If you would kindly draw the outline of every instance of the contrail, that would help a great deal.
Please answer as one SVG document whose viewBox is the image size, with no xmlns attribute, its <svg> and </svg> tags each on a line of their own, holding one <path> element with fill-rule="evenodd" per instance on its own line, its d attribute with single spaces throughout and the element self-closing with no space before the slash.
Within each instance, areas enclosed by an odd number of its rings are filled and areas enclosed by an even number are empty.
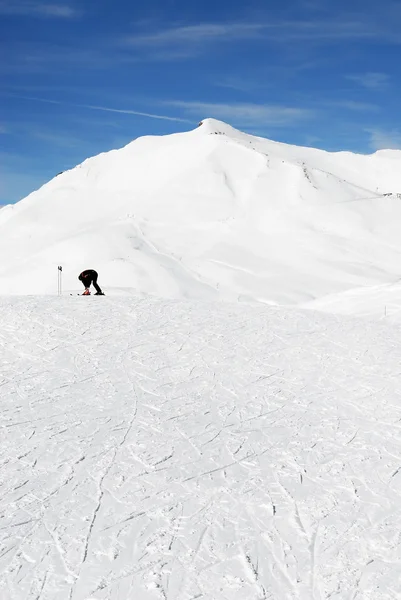
<svg viewBox="0 0 401 600">
<path fill-rule="evenodd" d="M 79 104 L 66 102 L 47 99 L 29 96 L 26 96 L 9 93 L 5 94 L 1 94 L 20 99 L 64 106 L 79 108 L 124 114 L 141 116 L 149 118 L 194 124 L 195 122 L 191 120 L 183 118 L 156 114 L 126 109 L 121 109 L 99 106 L 83 104 Z"/>
</svg>

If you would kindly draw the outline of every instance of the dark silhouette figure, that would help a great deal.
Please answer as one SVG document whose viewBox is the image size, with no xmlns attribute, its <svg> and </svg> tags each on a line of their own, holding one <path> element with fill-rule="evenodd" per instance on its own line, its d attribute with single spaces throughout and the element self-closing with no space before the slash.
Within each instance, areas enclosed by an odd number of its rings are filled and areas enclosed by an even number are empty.
<svg viewBox="0 0 401 600">
<path fill-rule="evenodd" d="M 90 291 L 89 288 L 92 283 L 96 291 L 96 295 L 104 295 L 104 294 L 98 284 L 97 285 L 98 274 L 94 269 L 90 269 L 84 271 L 80 274 L 78 278 L 83 284 L 85 288 L 83 295 L 90 295 Z"/>
</svg>

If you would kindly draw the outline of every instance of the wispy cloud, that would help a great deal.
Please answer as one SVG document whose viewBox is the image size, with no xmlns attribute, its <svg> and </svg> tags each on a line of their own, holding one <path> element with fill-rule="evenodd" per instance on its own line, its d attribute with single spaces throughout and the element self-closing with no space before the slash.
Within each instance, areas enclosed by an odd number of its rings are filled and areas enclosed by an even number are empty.
<svg viewBox="0 0 401 600">
<path fill-rule="evenodd" d="M 133 46 L 162 46 L 174 44 L 197 44 L 215 40 L 226 41 L 242 39 L 248 39 L 259 35 L 265 30 L 265 25 L 258 23 L 202 23 L 198 24 L 172 28 L 127 37 L 125 42 Z"/>
<path fill-rule="evenodd" d="M 2 94 L 12 97 L 24 100 L 68 107 L 77 108 L 123 114 L 130 115 L 140 116 L 148 118 L 170 121 L 195 124 L 195 122 L 188 119 L 176 116 L 164 115 L 139 111 L 130 109 L 124 109 L 86 104 L 72 103 L 30 96 L 26 96 L 14 94 Z"/>
<path fill-rule="evenodd" d="M 379 110 L 379 106 L 371 103 L 360 102 L 351 100 L 345 100 L 329 103 L 328 103 L 327 107 L 333 106 L 337 108 L 342 108 L 353 111 L 358 111 L 362 112 L 367 111 L 375 111 Z"/>
<path fill-rule="evenodd" d="M 0 61 L 0 75 L 6 74 L 25 73 L 33 74 L 40 73 L 53 75 L 55 68 L 60 72 L 72 69 L 79 71 L 91 70 L 100 72 L 124 63 L 122 58 L 104 43 L 102 47 L 88 41 L 84 48 L 81 43 L 71 45 L 62 42 L 58 44 L 54 43 L 49 44 L 44 41 L 32 41 L 34 42 L 16 40 L 7 44 L 6 52 L 10 56 L 9 60 Z M 134 62 L 134 58 L 130 57 L 126 62 Z"/>
<path fill-rule="evenodd" d="M 196 116 L 198 118 L 212 117 L 240 125 L 249 126 L 280 126 L 292 123 L 312 116 L 312 111 L 304 108 L 280 106 L 274 105 L 262 105 L 250 103 L 235 103 L 229 104 L 179 101 L 170 101 L 165 104 L 179 108 L 187 114 Z"/>
<path fill-rule="evenodd" d="M 372 90 L 380 90 L 384 89 L 388 87 L 389 81 L 389 77 L 386 73 L 370 72 L 365 73 L 357 75 L 347 75 L 346 77 L 347 79 L 355 82 L 365 88 Z"/>
<path fill-rule="evenodd" d="M 245 77 L 235 76 L 224 76 L 216 80 L 213 79 L 213 85 L 217 87 L 223 88 L 240 92 L 245 93 L 259 92 L 270 88 L 274 86 L 274 83 L 267 78 L 262 80 L 256 77 L 252 79 Z"/>
<path fill-rule="evenodd" d="M 274 19 L 264 17 L 258 21 L 238 22 L 208 22 L 155 29 L 141 29 L 122 39 L 121 46 L 131 49 L 134 56 L 139 56 L 143 59 L 158 61 L 170 61 L 188 59 L 210 53 L 211 49 L 217 45 L 246 42 L 260 45 L 273 44 L 288 48 L 288 44 L 306 47 L 330 45 L 338 43 L 369 42 L 376 43 L 401 44 L 401 39 L 398 33 L 399 21 L 383 20 L 375 20 L 372 15 L 361 12 L 360 14 L 338 15 L 333 14 L 326 18 L 297 20 Z"/>
<path fill-rule="evenodd" d="M 234 42 L 262 39 L 265 28 L 263 23 L 201 23 L 196 24 L 144 32 L 138 32 L 125 38 L 122 45 L 136 51 L 148 59 L 159 61 L 170 61 L 181 60 L 207 53 L 211 44 Z"/>
<path fill-rule="evenodd" d="M 205 44 L 215 42 L 225 42 L 245 40 L 280 41 L 284 42 L 293 41 L 318 42 L 323 43 L 344 40 L 365 40 L 379 38 L 392 32 L 386 30 L 386 26 L 361 15 L 350 18 L 341 18 L 302 20 L 263 20 L 256 22 L 250 22 L 202 23 L 191 25 L 161 29 L 155 31 L 139 32 L 125 38 L 124 43 L 133 47 L 145 48 L 191 47 L 202 44 L 205 49 Z M 390 36 L 387 41 L 401 43 L 401 40 Z"/>
<path fill-rule="evenodd" d="M 269 25 L 267 29 L 267 33 L 270 38 L 279 41 L 285 42 L 294 41 L 301 41 L 315 43 L 330 43 L 339 41 L 371 39 L 377 37 L 380 33 L 379 29 L 373 24 L 369 24 L 360 19 L 333 19 L 331 20 L 289 21 L 285 22 L 279 22 Z"/>
<path fill-rule="evenodd" d="M 49 144 L 53 147 L 66 148 L 70 149 L 82 147 L 85 140 L 81 137 L 75 136 L 66 131 L 61 131 L 58 133 L 54 131 L 50 131 L 43 128 L 33 127 L 27 127 L 26 131 L 29 135 L 31 137 L 39 141 Z"/>
<path fill-rule="evenodd" d="M 0 15 L 10 15 L 33 16 L 49 18 L 71 18 L 76 16 L 80 13 L 72 6 L 67 4 L 59 3 L 40 2 L 33 0 L 0 0 Z"/>
<path fill-rule="evenodd" d="M 385 149 L 401 149 L 401 132 L 396 129 L 389 130 L 377 129 L 366 129 L 366 131 L 369 135 L 370 139 L 369 143 L 371 148 L 375 151 Z"/>
</svg>

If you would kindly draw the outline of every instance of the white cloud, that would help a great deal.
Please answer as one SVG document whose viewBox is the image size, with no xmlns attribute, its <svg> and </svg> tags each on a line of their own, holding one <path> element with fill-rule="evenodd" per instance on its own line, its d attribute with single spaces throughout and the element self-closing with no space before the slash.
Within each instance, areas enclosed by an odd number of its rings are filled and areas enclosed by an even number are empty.
<svg viewBox="0 0 401 600">
<path fill-rule="evenodd" d="M 220 78 L 211 77 L 211 80 L 214 86 L 241 92 L 243 93 L 260 92 L 274 87 L 274 77 L 260 77 L 260 73 L 259 76 L 251 78 L 242 76 L 223 76 Z M 281 73 L 282 69 L 280 69 Z"/>
<path fill-rule="evenodd" d="M 255 126 L 259 126 L 266 125 L 271 126 L 288 124 L 311 116 L 312 112 L 308 109 L 273 105 L 261 105 L 249 103 L 239 103 L 228 104 L 176 101 L 169 101 L 166 104 L 180 108 L 187 114 L 194 115 L 200 118 L 212 117 L 234 123 L 238 125 Z"/>
<path fill-rule="evenodd" d="M 389 82 L 389 78 L 387 74 L 383 73 L 375 72 L 368 72 L 364 74 L 354 75 L 347 75 L 346 78 L 357 83 L 362 86 L 368 89 L 374 90 L 378 90 L 383 89 L 387 87 Z"/>
<path fill-rule="evenodd" d="M 127 43 L 134 46 L 161 46 L 175 44 L 195 44 L 215 40 L 225 41 L 242 39 L 246 39 L 257 36 L 266 28 L 262 23 L 225 23 L 220 24 L 208 23 L 199 24 L 179 27 L 161 30 L 155 32 L 131 36 L 125 40 Z"/>
<path fill-rule="evenodd" d="M 259 44 L 274 44 L 284 48 L 290 45 L 294 52 L 296 46 L 324 46 L 347 42 L 366 41 L 380 43 L 397 44 L 401 43 L 396 19 L 380 21 L 376 20 L 369 14 L 362 13 L 346 15 L 339 13 L 328 18 L 295 20 L 274 19 L 266 16 L 257 21 L 237 22 L 207 22 L 155 29 L 149 29 L 149 24 L 117 42 L 132 51 L 133 55 L 149 60 L 162 61 L 175 61 L 192 58 L 203 54 L 207 54 L 218 44 L 239 44 L 243 42 Z"/>
<path fill-rule="evenodd" d="M 207 50 L 207 43 L 216 42 L 225 42 L 245 40 L 256 40 L 282 42 L 294 42 L 299 41 L 317 43 L 330 43 L 343 40 L 377 39 L 387 36 L 386 41 L 400 43 L 399 39 L 391 35 L 390 27 L 381 25 L 362 16 L 358 18 L 335 18 L 328 20 L 277 20 L 267 19 L 254 22 L 201 23 L 177 27 L 172 27 L 144 33 L 140 32 L 127 37 L 124 41 L 125 45 L 146 49 L 155 49 L 177 47 L 183 46 L 187 48 L 204 44 L 203 48 Z"/>
<path fill-rule="evenodd" d="M 60 4 L 44 2 L 37 2 L 34 0 L 0 0 L 0 15 L 10 15 L 33 16 L 53 18 L 71 18 L 78 15 L 78 11 L 68 4 Z"/>
<path fill-rule="evenodd" d="M 207 52 L 211 44 L 221 43 L 236 42 L 254 39 L 263 39 L 265 27 L 262 23 L 202 23 L 193 25 L 164 29 L 157 31 L 136 34 L 129 36 L 123 41 L 123 45 L 138 51 L 149 59 L 159 61 L 175 61 L 193 57 Z"/>
<path fill-rule="evenodd" d="M 343 108 L 354 111 L 375 111 L 380 110 L 378 106 L 374 104 L 361 102 L 350 100 L 343 100 L 345 101 L 340 101 L 332 103 L 332 105 L 341 108 Z"/>
<path fill-rule="evenodd" d="M 385 149 L 401 149 L 401 132 L 395 129 L 391 130 L 373 129 L 367 129 L 366 131 L 370 136 L 370 147 L 375 151 Z"/>
</svg>

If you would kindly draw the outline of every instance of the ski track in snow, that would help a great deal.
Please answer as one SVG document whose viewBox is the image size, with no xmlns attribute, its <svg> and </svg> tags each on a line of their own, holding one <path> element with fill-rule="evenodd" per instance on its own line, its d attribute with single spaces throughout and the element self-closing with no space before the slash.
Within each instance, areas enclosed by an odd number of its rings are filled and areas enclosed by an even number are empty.
<svg viewBox="0 0 401 600">
<path fill-rule="evenodd" d="M 400 328 L 384 323 L 305 311 L 133 298 L 25 298 L 1 298 L 0 351 L 0 599 L 5 600 L 391 600 L 400 598 L 401 552 L 401 457 Z"/>
</svg>

